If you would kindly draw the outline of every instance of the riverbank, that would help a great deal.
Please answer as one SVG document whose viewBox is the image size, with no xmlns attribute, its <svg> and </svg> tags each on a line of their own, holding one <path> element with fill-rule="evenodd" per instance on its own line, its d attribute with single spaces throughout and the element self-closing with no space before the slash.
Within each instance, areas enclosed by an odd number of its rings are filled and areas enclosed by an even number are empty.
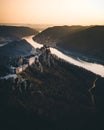
<svg viewBox="0 0 104 130">
<path fill-rule="evenodd" d="M 63 59 L 68 62 L 72 64 L 83 68 L 96 74 L 102 76 L 100 77 L 104 77 L 104 66 L 100 64 L 86 62 L 82 61 L 84 62 L 81 62 L 71 57 L 66 55 L 57 49 L 50 47 L 52 55 L 53 54 L 54 54 L 60 58 Z M 34 36 L 31 36 L 23 38 L 34 47 L 35 47 L 35 46 L 40 48 L 40 47 L 43 45 L 36 42 L 34 42 L 33 37 Z"/>
<path fill-rule="evenodd" d="M 69 51 L 68 49 L 68 51 L 57 46 L 55 48 L 62 52 L 66 55 L 75 59 L 76 60 L 82 60 L 84 62 L 85 60 L 85 62 L 99 64 L 104 65 L 104 61 L 100 59 L 98 59 L 95 57 L 91 57 L 91 55 L 83 55 L 80 53 L 72 52 L 71 50 Z"/>
</svg>

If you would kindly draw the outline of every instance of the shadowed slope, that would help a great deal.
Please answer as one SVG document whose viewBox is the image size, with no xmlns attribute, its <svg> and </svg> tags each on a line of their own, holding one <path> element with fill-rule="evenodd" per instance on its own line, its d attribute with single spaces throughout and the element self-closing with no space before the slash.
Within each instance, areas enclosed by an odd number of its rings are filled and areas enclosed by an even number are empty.
<svg viewBox="0 0 104 130">
<path fill-rule="evenodd" d="M 61 49 L 64 49 L 66 51 L 73 52 L 77 54 L 78 53 L 86 56 L 90 56 L 90 57 L 99 59 L 104 60 L 104 26 L 91 26 L 87 27 L 79 26 L 59 26 L 57 27 L 49 28 L 45 30 L 41 33 L 34 37 L 34 40 L 40 43 L 44 44 L 46 43 L 50 45 L 57 45 L 55 46 Z"/>
<path fill-rule="evenodd" d="M 94 124 L 96 120 L 95 116 L 95 112 L 91 104 L 90 93 L 89 95 L 88 89 L 92 86 L 92 82 L 93 82 L 96 76 L 93 74 L 87 71 L 67 63 L 59 59 L 55 59 L 54 58 L 55 62 L 54 66 L 48 67 L 41 61 L 44 70 L 43 73 L 40 72 L 33 67 L 29 68 L 19 76 L 29 80 L 32 84 L 31 88 L 30 89 L 30 94 L 26 92 L 25 94 L 19 92 L 17 88 L 16 91 L 11 90 L 11 88 L 13 84 L 12 83 L 8 81 L 3 84 L 0 82 L 2 87 L 0 89 L 0 97 L 2 106 L 0 109 L 2 113 L 0 117 L 1 120 L 7 124 L 7 122 L 9 122 L 7 126 L 11 128 L 15 127 L 16 125 L 18 130 L 19 126 L 21 129 L 26 128 L 40 129 L 53 130 L 61 129 L 64 130 L 73 128 L 74 129 L 85 128 L 87 125 L 87 128 L 94 128 Z"/>
<path fill-rule="evenodd" d="M 8 63 L 9 57 L 14 58 L 21 56 L 26 56 L 32 54 L 30 53 L 32 49 L 32 47 L 29 43 L 24 40 L 20 40 L 22 41 L 17 41 L 9 43 L 6 45 L 2 47 L 0 47 L 0 61 L 1 59 L 0 65 L 6 65 Z"/>
<path fill-rule="evenodd" d="M 18 26 L 0 26 L 0 36 L 5 36 L 3 37 L 10 36 L 20 37 L 18 38 L 30 35 L 34 35 L 38 33 L 39 32 L 34 29 L 28 27 Z"/>
</svg>

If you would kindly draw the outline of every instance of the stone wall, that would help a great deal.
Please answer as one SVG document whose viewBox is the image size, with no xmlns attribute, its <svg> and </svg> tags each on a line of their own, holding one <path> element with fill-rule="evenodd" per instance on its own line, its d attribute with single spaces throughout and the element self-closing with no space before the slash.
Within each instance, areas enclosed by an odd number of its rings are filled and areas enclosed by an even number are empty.
<svg viewBox="0 0 104 130">
<path fill-rule="evenodd" d="M 22 72 L 23 70 L 22 71 L 22 66 L 18 67 L 16 69 L 16 74 L 18 74 Z"/>
<path fill-rule="evenodd" d="M 35 56 L 31 57 L 28 59 L 28 63 L 30 67 L 35 61 L 35 57 L 33 57 Z"/>
</svg>

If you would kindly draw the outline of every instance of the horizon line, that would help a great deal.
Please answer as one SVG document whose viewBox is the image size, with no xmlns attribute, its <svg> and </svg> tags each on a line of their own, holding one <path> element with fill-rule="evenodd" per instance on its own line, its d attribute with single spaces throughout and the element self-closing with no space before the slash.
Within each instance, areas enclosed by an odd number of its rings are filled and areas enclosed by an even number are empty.
<svg viewBox="0 0 104 130">
<path fill-rule="evenodd" d="M 11 23 L 3 22 L 5 23 L 0 23 L 0 25 L 6 25 L 4 24 L 11 25 L 37 25 L 50 26 L 48 25 L 55 26 L 104 26 L 104 24 L 90 24 L 86 25 L 80 24 L 52 24 L 48 23 L 50 24 L 46 23 Z"/>
</svg>

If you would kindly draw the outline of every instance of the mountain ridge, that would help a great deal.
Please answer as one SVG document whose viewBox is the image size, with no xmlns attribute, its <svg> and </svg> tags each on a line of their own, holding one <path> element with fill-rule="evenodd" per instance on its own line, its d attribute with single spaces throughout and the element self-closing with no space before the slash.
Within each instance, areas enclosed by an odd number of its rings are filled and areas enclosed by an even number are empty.
<svg viewBox="0 0 104 130">
<path fill-rule="evenodd" d="M 0 62 L 0 65 L 6 65 L 8 62 L 10 57 L 13 58 L 17 58 L 15 57 L 30 55 L 31 53 L 32 47 L 27 41 L 22 39 L 22 37 L 33 35 L 35 35 L 39 32 L 34 29 L 28 27 L 18 26 L 0 26 L 0 42 L 1 44 L 5 44 L 5 45 L 0 47 L 0 60 L 3 62 Z"/>
<path fill-rule="evenodd" d="M 13 36 L 21 38 L 22 37 L 30 35 L 34 35 L 38 33 L 38 31 L 32 28 L 23 26 L 10 26 L 2 25 L 4 26 L 0 26 L 0 36 L 6 37 L 9 36 Z"/>
<path fill-rule="evenodd" d="M 70 26 L 58 26 L 51 28 L 49 28 L 45 30 L 39 34 L 36 35 L 33 39 L 38 42 L 43 44 L 47 44 L 51 46 L 55 46 L 60 49 L 62 49 L 68 52 L 73 51 L 71 52 L 77 53 L 90 57 L 100 59 L 103 61 L 104 61 L 104 44 L 104 35 L 103 37 L 104 31 L 104 26 L 81 26 L 75 27 L 71 26 L 72 30 L 71 32 L 70 30 Z M 63 32 L 61 31 L 56 31 L 59 30 L 63 30 Z M 61 36 L 60 34 L 61 32 Z M 55 39 L 54 37 L 55 35 Z"/>
</svg>

